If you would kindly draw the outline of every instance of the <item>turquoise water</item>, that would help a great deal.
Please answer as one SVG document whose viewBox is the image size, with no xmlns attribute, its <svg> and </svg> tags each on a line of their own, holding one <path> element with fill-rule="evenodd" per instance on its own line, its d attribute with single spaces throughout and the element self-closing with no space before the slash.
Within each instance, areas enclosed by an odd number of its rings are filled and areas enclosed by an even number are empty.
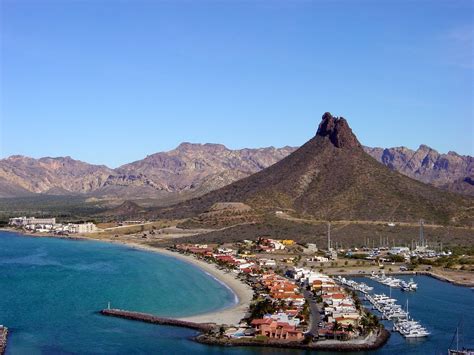
<svg viewBox="0 0 474 355">
<path fill-rule="evenodd" d="M 105 243 L 63 240 L 51 238 L 22 237 L 11 233 L 0 232 L 0 324 L 4 324 L 12 330 L 8 349 L 9 354 L 62 353 L 126 353 L 130 351 L 151 352 L 178 342 L 184 351 L 188 345 L 193 347 L 194 343 L 182 341 L 194 333 L 183 329 L 168 327 L 159 327 L 100 316 L 95 312 L 106 307 L 108 300 L 115 307 L 174 317 L 201 313 L 230 305 L 234 302 L 234 295 L 229 290 L 200 270 L 178 259 Z"/>
<path fill-rule="evenodd" d="M 106 307 L 109 300 L 114 307 L 147 312 L 165 316 L 178 316 L 191 315 L 226 307 L 234 302 L 234 295 L 226 288 L 208 275 L 191 265 L 179 260 L 161 255 L 106 243 L 27 237 L 0 231 L 0 323 L 9 327 L 11 332 L 7 354 L 217 354 L 302 354 L 307 352 L 258 348 L 225 348 L 200 345 L 189 339 L 197 333 L 187 329 L 154 325 L 100 316 L 97 311 Z M 446 353 L 458 321 L 464 315 L 466 340 L 474 347 L 474 326 L 472 318 L 474 311 L 474 292 L 468 288 L 459 287 L 427 277 L 416 277 L 420 291 L 408 295 L 396 290 L 391 293 L 403 303 L 409 297 L 409 306 L 414 317 L 434 333 L 427 341 L 407 342 L 395 332 L 384 349 L 369 354 L 425 354 Z M 389 292 L 385 286 L 364 280 L 376 287 L 376 292 Z"/>
</svg>

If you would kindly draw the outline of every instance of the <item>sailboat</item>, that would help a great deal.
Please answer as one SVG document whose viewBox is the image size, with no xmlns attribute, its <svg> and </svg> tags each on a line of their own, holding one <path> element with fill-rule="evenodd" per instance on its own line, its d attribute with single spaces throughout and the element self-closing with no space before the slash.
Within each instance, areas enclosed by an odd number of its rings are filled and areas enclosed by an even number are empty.
<svg viewBox="0 0 474 355">
<path fill-rule="evenodd" d="M 448 355 L 474 355 L 474 349 L 470 349 L 464 348 L 464 345 L 461 349 L 459 348 L 460 344 L 460 327 L 462 331 L 462 320 L 461 320 L 458 325 L 455 333 L 449 348 L 448 351 Z M 455 342 L 456 344 L 456 349 L 452 349 L 453 343 Z"/>
</svg>

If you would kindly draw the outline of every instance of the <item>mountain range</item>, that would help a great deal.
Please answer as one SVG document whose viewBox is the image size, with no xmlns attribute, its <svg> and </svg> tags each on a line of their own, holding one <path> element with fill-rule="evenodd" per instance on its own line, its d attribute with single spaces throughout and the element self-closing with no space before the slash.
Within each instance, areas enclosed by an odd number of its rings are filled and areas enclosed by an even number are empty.
<svg viewBox="0 0 474 355">
<path fill-rule="evenodd" d="M 433 186 L 412 179 L 379 163 L 366 152 L 344 118 L 325 113 L 314 137 L 292 153 L 278 162 L 263 170 L 199 197 L 182 202 L 170 207 L 157 209 L 151 214 L 151 218 L 181 218 L 201 216 L 215 210 L 218 205 L 239 203 L 261 212 L 276 212 L 285 213 L 298 218 L 309 218 L 317 220 L 380 221 L 392 220 L 414 222 L 423 219 L 442 224 L 471 222 L 472 215 L 473 198 L 438 189 Z M 250 211 L 246 207 L 245 214 Z M 232 214 L 232 210 L 225 213 Z"/>
<path fill-rule="evenodd" d="M 67 157 L 52 158 L 48 157 L 37 159 L 17 155 L 0 160 L 0 197 L 9 197 L 32 196 L 39 194 L 56 195 L 81 195 L 105 199 L 121 199 L 162 198 L 171 194 L 178 195 L 199 196 L 227 185 L 256 173 L 276 163 L 296 151 L 296 147 L 248 149 L 232 150 L 220 144 L 202 144 L 182 143 L 174 150 L 152 154 L 143 159 L 112 169 L 104 165 L 93 165 Z M 463 156 L 453 152 L 442 154 L 422 144 L 416 151 L 404 147 L 388 148 L 376 148 L 362 147 L 365 151 L 378 161 L 391 169 L 417 180 L 444 189 L 463 194 L 474 196 L 474 158 L 470 156 Z"/>
</svg>

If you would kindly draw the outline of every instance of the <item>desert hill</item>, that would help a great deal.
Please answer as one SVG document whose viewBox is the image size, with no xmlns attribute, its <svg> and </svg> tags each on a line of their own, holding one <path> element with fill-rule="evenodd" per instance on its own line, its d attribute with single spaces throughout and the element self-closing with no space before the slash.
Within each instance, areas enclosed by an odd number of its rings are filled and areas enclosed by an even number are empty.
<svg viewBox="0 0 474 355">
<path fill-rule="evenodd" d="M 295 147 L 246 149 L 232 150 L 220 144 L 202 144 L 182 143 L 175 149 L 150 155 L 140 160 L 112 169 L 102 165 L 94 165 L 67 157 L 33 159 L 22 156 L 13 156 L 0 160 L 0 198 L 30 197 L 34 198 L 40 195 L 54 195 L 59 196 L 82 195 L 86 198 L 92 197 L 105 201 L 114 201 L 115 206 L 126 200 L 153 199 L 160 202 L 155 205 L 164 205 L 199 196 L 225 186 L 269 167 L 295 151 Z M 388 148 L 374 148 L 364 147 L 365 151 L 385 166 L 412 178 L 440 188 L 462 194 L 474 196 L 474 158 L 451 152 L 443 154 L 423 144 L 416 151 L 404 147 Z"/>
<path fill-rule="evenodd" d="M 285 210 L 297 215 L 326 220 L 384 220 L 413 221 L 425 219 L 439 223 L 463 223 L 472 220 L 473 199 L 440 190 L 412 179 L 386 167 L 367 154 L 344 118 L 333 117 L 330 113 L 325 113 L 315 136 L 294 152 L 277 163 L 255 174 L 197 198 L 179 204 L 167 209 L 159 209 L 151 215 L 158 217 L 176 216 L 189 217 L 208 211 L 217 202 L 239 202 L 244 203 L 258 210 L 268 211 Z"/>
</svg>

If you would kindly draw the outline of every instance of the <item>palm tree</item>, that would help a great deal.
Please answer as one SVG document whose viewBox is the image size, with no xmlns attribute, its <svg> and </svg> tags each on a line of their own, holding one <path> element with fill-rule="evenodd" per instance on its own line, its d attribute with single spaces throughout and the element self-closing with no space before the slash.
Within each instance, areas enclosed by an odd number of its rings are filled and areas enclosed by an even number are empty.
<svg viewBox="0 0 474 355">
<path fill-rule="evenodd" d="M 361 326 L 364 333 L 367 331 L 371 322 L 369 316 L 368 318 L 368 313 L 364 313 L 360 321 L 360 326 Z"/>
<path fill-rule="evenodd" d="M 335 339 L 337 339 L 336 332 L 342 330 L 342 328 L 341 324 L 337 322 L 337 320 L 334 321 L 333 330 L 333 335 Z"/>
</svg>

